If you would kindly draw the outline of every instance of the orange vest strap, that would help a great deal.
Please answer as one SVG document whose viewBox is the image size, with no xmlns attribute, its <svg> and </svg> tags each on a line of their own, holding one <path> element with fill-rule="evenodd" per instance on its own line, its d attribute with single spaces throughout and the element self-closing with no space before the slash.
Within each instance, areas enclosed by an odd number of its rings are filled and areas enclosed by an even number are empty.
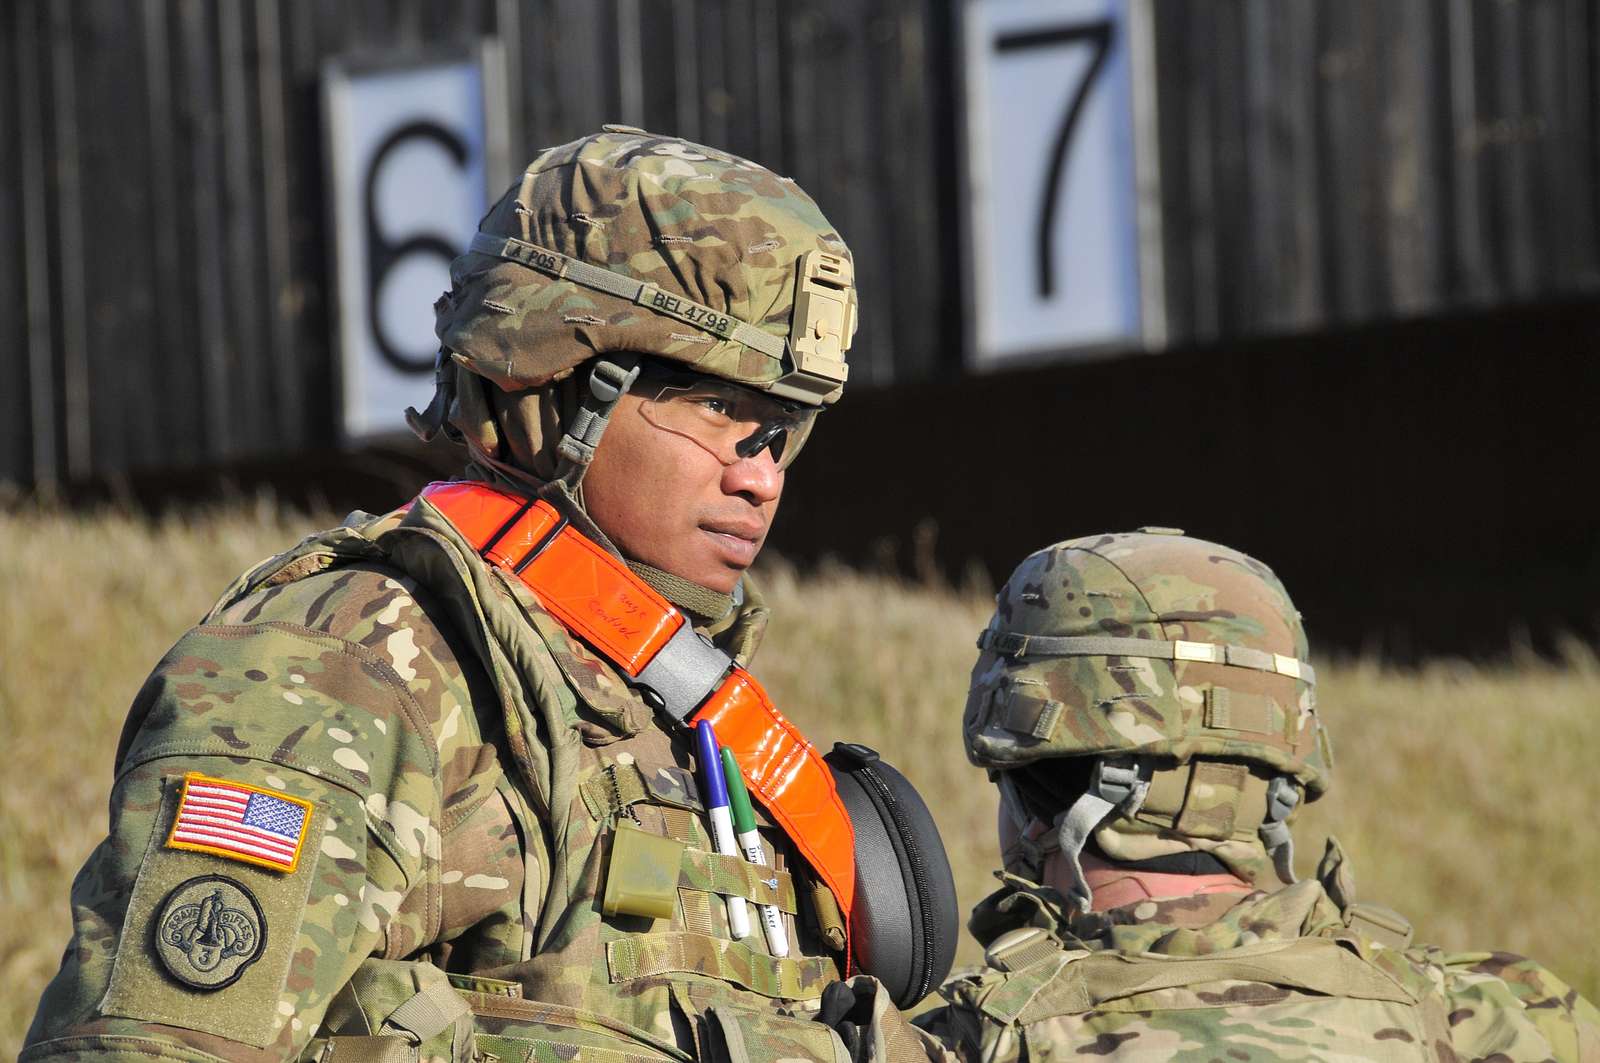
<svg viewBox="0 0 1600 1063">
<path fill-rule="evenodd" d="M 694 635 L 684 616 L 615 557 L 572 527 L 549 502 L 520 497 L 479 482 L 432 483 L 418 495 L 448 520 L 488 562 L 516 576 L 559 621 L 650 692 L 647 700 L 664 707 L 675 720 L 710 719 L 721 745 L 733 751 L 754 796 L 758 798 L 836 897 L 847 924 L 854 895 L 854 836 L 850 818 L 837 794 L 831 771 L 813 745 L 778 711 L 755 678 Z"/>
</svg>

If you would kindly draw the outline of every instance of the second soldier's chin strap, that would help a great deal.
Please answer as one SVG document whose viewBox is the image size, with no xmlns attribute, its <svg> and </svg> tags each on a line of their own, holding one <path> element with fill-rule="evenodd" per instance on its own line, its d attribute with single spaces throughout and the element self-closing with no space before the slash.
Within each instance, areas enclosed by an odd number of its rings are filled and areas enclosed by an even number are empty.
<svg viewBox="0 0 1600 1063">
<path fill-rule="evenodd" d="M 1153 769 L 1150 761 L 1140 758 L 1115 759 L 1102 757 L 1096 760 L 1089 787 L 1057 821 L 1056 839 L 1059 850 L 1072 876 L 1072 883 L 1067 895 L 1068 902 L 1085 914 L 1091 910 L 1093 895 L 1082 868 L 1081 854 L 1090 836 L 1103 820 L 1114 811 L 1129 817 L 1137 814 L 1149 790 Z"/>
<path fill-rule="evenodd" d="M 557 447 L 559 462 L 556 477 L 575 492 L 588 467 L 615 407 L 639 376 L 639 356 L 632 354 L 608 354 L 597 359 L 590 369 L 587 388 L 571 424 L 567 428 Z"/>
<path fill-rule="evenodd" d="M 1292 777 L 1278 774 L 1268 784 L 1266 817 L 1257 831 L 1281 880 L 1290 885 L 1297 881 L 1293 867 L 1293 841 L 1287 819 L 1301 801 L 1301 794 Z"/>
</svg>

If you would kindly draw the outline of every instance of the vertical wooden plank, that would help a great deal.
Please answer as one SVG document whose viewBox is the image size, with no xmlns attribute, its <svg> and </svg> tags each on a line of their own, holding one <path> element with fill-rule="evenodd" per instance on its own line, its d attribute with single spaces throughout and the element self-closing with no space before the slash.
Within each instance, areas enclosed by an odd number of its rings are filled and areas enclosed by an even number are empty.
<svg viewBox="0 0 1600 1063">
<path fill-rule="evenodd" d="M 503 45 L 506 83 L 508 87 L 506 125 L 508 132 L 507 152 L 512 173 L 519 174 L 531 157 L 532 149 L 528 139 L 523 97 L 525 90 L 525 44 L 522 25 L 521 4 L 518 0 L 495 0 L 495 31 Z M 497 194 L 499 190 L 492 190 L 491 195 Z"/>
<path fill-rule="evenodd" d="M 696 39 L 696 6 L 693 0 L 672 0 L 674 69 L 675 76 L 674 95 L 677 105 L 675 126 L 670 132 L 695 142 L 701 140 L 700 71 L 700 57 Z"/>
<path fill-rule="evenodd" d="M 1251 280 L 1250 263 L 1258 240 L 1252 225 L 1253 192 L 1251 168 L 1256 151 L 1262 151 L 1270 168 L 1272 161 L 1267 144 L 1252 144 L 1250 124 L 1250 70 L 1247 54 L 1247 15 L 1255 0 L 1231 0 L 1213 13 L 1219 24 L 1216 59 L 1219 89 L 1217 171 L 1214 180 L 1226 238 L 1219 243 L 1219 268 L 1222 279 L 1221 296 L 1222 328 L 1225 333 L 1241 334 L 1261 328 L 1267 309 L 1268 293 Z"/>
<path fill-rule="evenodd" d="M 1496 260 L 1500 295 L 1526 298 L 1533 294 L 1537 272 L 1531 201 L 1533 183 L 1530 173 L 1533 141 L 1548 135 L 1549 117 L 1533 108 L 1524 90 L 1525 63 L 1548 63 L 1552 56 L 1527 56 L 1529 21 L 1547 5 L 1547 0 L 1527 0 L 1517 4 L 1496 3 L 1484 12 L 1492 28 L 1482 39 L 1478 62 L 1493 99 L 1492 118 L 1484 134 L 1491 146 L 1488 156 L 1493 175 L 1494 256 Z"/>
<path fill-rule="evenodd" d="M 349 17 L 343 6 L 308 0 L 289 0 L 291 55 L 287 68 L 292 88 L 286 141 L 291 152 L 289 201 L 295 218 L 289 249 L 297 343 L 302 346 L 301 380 L 307 399 L 306 436 L 318 445 L 329 445 L 336 440 L 338 385 L 332 345 L 329 302 L 332 296 L 327 228 L 328 194 L 320 79 L 325 61 L 348 51 Z"/>
<path fill-rule="evenodd" d="M 1586 100 L 1586 127 L 1589 139 L 1586 157 L 1588 165 L 1587 184 L 1595 244 L 1596 269 L 1600 272 L 1600 14 L 1588 0 L 1574 0 L 1582 9 L 1587 26 L 1580 44 L 1575 43 L 1574 48 L 1581 51 L 1586 68 L 1574 78 L 1573 92 Z"/>
<path fill-rule="evenodd" d="M 643 23 L 640 0 L 613 0 L 616 28 L 616 66 L 618 83 L 619 119 L 622 124 L 644 126 L 645 107 Z"/>
<path fill-rule="evenodd" d="M 59 249 L 57 269 L 61 379 L 61 405 L 65 474 L 72 479 L 86 478 L 91 468 L 91 415 L 89 407 L 90 377 L 86 323 L 88 311 L 84 271 L 85 244 L 77 78 L 77 50 L 73 10 L 69 5 L 51 4 L 50 12 L 52 125 L 54 140 L 53 174 L 56 194 L 56 237 Z"/>
<path fill-rule="evenodd" d="M 187 139 L 183 146 L 191 192 L 185 202 L 185 212 L 194 225 L 184 248 L 185 276 L 190 286 L 187 295 L 198 325 L 196 339 L 206 446 L 210 454 L 221 458 L 235 455 L 241 438 L 231 416 L 236 377 L 237 356 L 224 320 L 229 314 L 220 165 L 222 151 L 216 65 L 213 51 L 214 29 L 210 21 L 211 7 L 200 0 L 179 0 L 177 9 L 182 57 L 180 65 L 183 88 L 180 110 Z"/>
<path fill-rule="evenodd" d="M 141 22 L 141 54 L 144 88 L 145 133 L 149 146 L 144 181 L 149 197 L 143 230 L 153 284 L 153 298 L 156 311 L 152 338 L 155 350 L 148 367 L 165 410 L 163 435 L 158 439 L 155 460 L 179 465 L 191 462 L 194 455 L 204 453 L 204 421 L 190 291 L 182 281 L 181 231 L 187 217 L 178 185 L 180 171 L 186 168 L 180 154 L 173 100 L 174 66 L 172 59 L 169 0 L 144 0 Z"/>
<path fill-rule="evenodd" d="M 1462 0 L 1446 0 L 1449 41 L 1451 158 L 1450 165 L 1454 179 L 1454 213 L 1451 219 L 1454 236 L 1454 253 L 1450 275 L 1450 289 L 1455 301 L 1484 300 L 1492 290 L 1487 233 L 1485 224 L 1481 134 L 1479 123 L 1476 41 L 1479 33 L 1476 4 Z"/>
<path fill-rule="evenodd" d="M 749 3 L 719 0 L 715 17 L 723 22 L 721 46 L 721 82 L 725 98 L 721 117 L 723 142 L 720 147 L 771 166 L 772 160 L 763 160 L 760 155 L 759 133 L 757 126 L 759 113 L 757 71 L 760 60 L 755 34 L 755 11 Z"/>
<path fill-rule="evenodd" d="M 726 55 L 728 44 L 727 0 L 702 0 L 697 18 L 695 47 L 699 54 L 699 85 L 700 137 L 702 142 L 726 149 L 729 144 L 730 113 L 733 101 L 728 85 Z"/>
<path fill-rule="evenodd" d="M 52 263 L 47 218 L 48 163 L 44 133 L 45 75 L 40 63 L 47 37 L 42 33 L 40 4 L 25 0 L 17 5 L 18 26 L 14 56 L 18 95 L 25 292 L 32 480 L 35 486 L 48 491 L 54 487 L 62 472 L 58 439 L 59 423 L 54 366 L 55 324 L 50 293 Z"/>
<path fill-rule="evenodd" d="M 551 38 L 559 36 L 554 29 L 554 0 L 524 0 L 519 4 L 518 35 L 510 44 L 519 54 L 522 65 L 522 103 L 525 138 L 528 148 L 524 154 L 530 157 L 540 148 L 556 142 L 555 130 L 561 121 L 559 102 L 551 88 L 555 75 L 553 68 L 554 44 Z"/>
<path fill-rule="evenodd" d="M 272 368 L 274 404 L 266 421 L 279 444 L 287 448 L 302 445 L 307 439 L 305 420 L 307 413 L 301 368 L 302 346 L 294 340 L 292 279 L 290 273 L 289 237 L 292 223 L 289 196 L 290 169 L 287 133 L 283 15 L 280 0 L 255 0 L 257 126 L 260 130 L 259 185 L 261 190 L 263 271 L 260 286 L 265 322 L 266 359 Z"/>
<path fill-rule="evenodd" d="M 86 305 L 83 322 L 89 381 L 90 463 L 92 473 L 115 473 L 156 462 L 164 445 L 164 408 L 171 400 L 154 379 L 162 351 L 158 341 L 155 284 L 149 250 L 149 150 L 140 11 L 123 0 L 86 0 L 76 6 L 74 37 L 78 44 L 76 91 L 84 132 L 79 142 L 86 238 L 79 268 Z"/>
<path fill-rule="evenodd" d="M 1192 245 L 1190 120 L 1194 91 L 1190 67 L 1189 4 L 1148 3 L 1154 55 L 1152 90 L 1156 98 L 1157 131 L 1156 138 L 1160 172 L 1161 248 L 1165 301 L 1164 312 L 1168 344 L 1181 344 L 1195 333 Z"/>
<path fill-rule="evenodd" d="M 1210 16 L 1215 28 L 1212 57 L 1215 68 L 1214 150 L 1212 185 L 1218 214 L 1217 223 L 1222 235 L 1215 247 L 1218 276 L 1218 325 L 1222 335 L 1237 334 L 1254 329 L 1260 315 L 1260 295 L 1250 275 L 1250 217 L 1251 197 L 1248 162 L 1249 146 L 1246 136 L 1246 98 L 1244 43 L 1244 11 L 1247 0 L 1218 0 L 1210 6 Z"/>
<path fill-rule="evenodd" d="M 1318 61 L 1316 5 L 1320 0 L 1295 0 L 1276 9 L 1281 19 L 1281 57 L 1274 76 L 1285 87 L 1281 115 L 1274 134 L 1287 142 L 1291 168 L 1280 194 L 1290 199 L 1285 222 L 1290 234 L 1290 251 L 1284 264 L 1294 277 L 1283 319 L 1286 325 L 1299 329 L 1315 327 L 1326 319 L 1327 303 L 1322 266 L 1324 237 L 1318 207 L 1323 191 L 1323 159 L 1320 154 L 1316 118 L 1320 82 L 1314 74 Z"/>
<path fill-rule="evenodd" d="M 880 186 L 882 120 L 873 105 L 867 35 L 883 16 L 884 3 L 852 3 L 847 0 L 811 0 L 786 7 L 789 62 L 788 171 L 813 198 L 851 246 L 855 257 L 861 319 L 851 377 L 853 383 L 886 383 L 892 375 L 890 356 L 897 343 L 893 311 L 892 232 L 873 187 Z M 855 121 L 840 121 L 841 116 L 861 116 Z"/>
<path fill-rule="evenodd" d="M 1329 295 L 1325 328 L 1368 322 L 1388 312 L 1387 264 L 1381 252 L 1383 244 L 1379 150 L 1380 103 L 1387 90 L 1378 44 L 1379 7 L 1390 0 L 1355 0 L 1322 8 L 1320 72 L 1323 78 L 1320 131 L 1326 176 L 1324 184 L 1324 259 Z M 1396 382 L 1405 366 L 1380 360 L 1363 365 L 1360 391 L 1370 399 L 1361 414 L 1367 422 L 1396 426 L 1394 466 L 1421 464 L 1424 450 L 1403 435 L 1415 424 L 1397 406 L 1401 392 Z"/>
<path fill-rule="evenodd" d="M 875 209 L 884 221 L 880 245 L 868 250 L 882 257 L 893 322 L 888 364 L 873 378 L 888 382 L 908 382 L 958 363 L 960 327 L 955 300 L 928 297 L 930 293 L 960 290 L 951 250 L 960 247 L 959 228 L 947 206 L 954 202 L 953 165 L 945 164 L 935 123 L 950 123 L 955 103 L 927 73 L 938 65 L 932 58 L 951 26 L 941 15 L 941 5 L 915 0 L 888 0 L 868 28 L 869 103 L 878 127 L 874 164 Z"/>
<path fill-rule="evenodd" d="M 225 269 L 226 309 L 222 324 L 232 358 L 228 403 L 238 447 L 245 452 L 259 452 L 271 445 L 272 435 L 266 428 L 269 409 L 280 401 L 264 344 L 264 264 L 257 209 L 262 196 L 254 178 L 261 137 L 249 91 L 250 57 L 247 52 L 246 4 L 238 2 L 218 5 L 216 42 L 220 85 L 218 141 L 221 153 L 222 245 L 218 252 Z"/>
<path fill-rule="evenodd" d="M 1428 4 L 1422 0 L 1391 0 L 1378 8 L 1378 33 L 1375 39 L 1385 90 L 1379 102 L 1379 136 L 1371 145 L 1379 150 L 1381 230 L 1390 288 L 1388 304 L 1401 313 L 1419 313 L 1440 306 L 1442 264 L 1439 251 L 1441 153 L 1448 145 L 1440 142 L 1440 103 L 1435 97 L 1434 69 L 1440 61 Z"/>
<path fill-rule="evenodd" d="M 782 48 L 782 33 L 779 0 L 746 0 L 746 6 L 755 22 L 750 41 L 757 63 L 756 71 L 757 137 L 756 157 L 770 167 L 789 168 L 783 156 L 784 146 L 784 117 L 788 112 L 785 96 L 787 57 Z"/>
<path fill-rule="evenodd" d="M 10 297 L 0 300 L 0 343 L 5 344 L 5 364 L 10 367 L 8 387 L 0 388 L 0 483 L 24 484 L 31 481 L 30 404 L 32 388 L 31 339 L 28 326 L 26 277 L 27 255 L 22 226 L 23 188 L 21 116 L 18 109 L 24 92 L 18 55 L 21 33 L 21 5 L 6 5 L 0 8 L 0 115 L 0 144 L 12 145 L 14 149 L 0 152 L 0 292 L 10 293 Z"/>
<path fill-rule="evenodd" d="M 1321 96 L 1319 110 L 1319 154 L 1326 161 L 1322 218 L 1329 321 L 1353 323 L 1368 320 L 1381 311 L 1386 288 L 1384 263 L 1371 252 L 1382 243 L 1377 222 L 1379 211 L 1373 132 L 1382 73 L 1372 48 L 1376 39 L 1376 0 L 1353 0 L 1349 2 L 1319 6 Z"/>
<path fill-rule="evenodd" d="M 1245 0 L 1242 11 L 1239 95 L 1244 113 L 1242 157 L 1243 201 L 1236 231 L 1247 253 L 1249 280 L 1242 287 L 1256 296 L 1256 304 L 1249 316 L 1254 327 L 1272 329 L 1283 327 L 1283 312 L 1292 280 L 1292 271 L 1285 261 L 1289 234 L 1285 223 L 1290 197 L 1284 180 L 1294 167 L 1286 145 L 1279 137 L 1277 109 L 1292 90 L 1291 83 L 1281 84 L 1272 60 L 1276 14 L 1271 5 L 1260 0 Z"/>
<path fill-rule="evenodd" d="M 639 6 L 640 61 L 639 81 L 642 119 L 634 123 L 652 131 L 666 133 L 679 129 L 678 108 L 679 49 L 676 32 L 676 11 L 672 4 L 651 0 Z"/>
<path fill-rule="evenodd" d="M 1587 191 L 1592 187 L 1592 100 L 1578 88 L 1587 80 L 1588 52 L 1572 43 L 1587 41 L 1587 20 L 1582 7 L 1567 0 L 1558 0 L 1530 10 L 1524 73 L 1530 109 L 1544 118 L 1529 146 L 1530 214 L 1534 241 L 1538 250 L 1534 288 L 1541 293 L 1581 290 L 1585 273 L 1595 275 L 1595 214 Z"/>
<path fill-rule="evenodd" d="M 1189 237 L 1187 258 L 1192 310 L 1190 339 L 1201 343 L 1218 337 L 1221 322 L 1218 253 L 1220 220 L 1215 190 L 1218 95 L 1214 51 L 1217 32 L 1214 22 L 1191 9 L 1185 39 L 1188 45 L 1184 70 L 1187 78 L 1180 92 L 1186 93 L 1188 168 Z"/>
<path fill-rule="evenodd" d="M 560 143 L 597 130 L 602 124 L 615 121 L 620 108 L 615 70 L 614 27 L 611 6 L 587 0 L 554 0 L 551 22 L 547 26 L 546 46 L 549 51 L 551 77 L 545 88 L 559 99 L 559 111 L 548 134 L 548 143 Z"/>
<path fill-rule="evenodd" d="M 1556 264 L 1564 290 L 1590 290 L 1600 283 L 1600 9 L 1588 0 L 1566 0 L 1562 31 L 1563 73 L 1562 91 L 1565 95 L 1571 141 L 1571 183 L 1564 193 L 1570 214 L 1564 218 L 1556 202 L 1545 203 L 1551 226 L 1572 226 L 1575 238 L 1570 258 L 1563 258 Z"/>
</svg>

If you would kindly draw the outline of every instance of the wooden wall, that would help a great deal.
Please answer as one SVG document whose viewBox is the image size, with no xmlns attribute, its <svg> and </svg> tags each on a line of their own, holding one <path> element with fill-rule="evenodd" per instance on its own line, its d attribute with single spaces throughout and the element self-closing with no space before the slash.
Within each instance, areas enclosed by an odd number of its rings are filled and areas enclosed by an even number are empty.
<svg viewBox="0 0 1600 1063">
<path fill-rule="evenodd" d="M 319 77 L 324 60 L 342 54 L 428 48 L 502 35 L 519 92 L 513 102 L 513 153 L 517 158 L 615 121 L 701 138 L 791 174 L 818 199 L 859 255 L 867 350 L 853 377 L 871 383 L 932 370 L 959 324 L 942 291 L 954 291 L 955 265 L 939 203 L 947 193 L 948 21 L 936 0 L 195 0 L 7 0 L 0 8 L 0 298 L 0 480 L 44 485 L 140 469 L 177 467 L 325 448 L 335 440 Z"/>
<path fill-rule="evenodd" d="M 34 485 L 323 450 L 335 441 L 319 73 L 328 57 L 503 38 L 511 65 L 515 157 L 617 120 L 705 140 L 768 163 L 810 190 L 857 251 L 864 318 L 852 381 L 864 386 L 956 375 L 961 365 L 954 0 L 8 0 L 0 6 L 0 480 Z M 1597 0 L 1141 0 L 1154 16 L 1164 288 L 1170 343 L 1176 347 L 1582 294 L 1600 289 Z M 1309 362 L 1297 387 L 1318 388 Z"/>
<path fill-rule="evenodd" d="M 1306 329 L 1558 296 L 1600 288 L 1600 123 L 1599 16 L 1592 0 L 1154 0 L 1168 331 L 1177 343 Z"/>
</svg>

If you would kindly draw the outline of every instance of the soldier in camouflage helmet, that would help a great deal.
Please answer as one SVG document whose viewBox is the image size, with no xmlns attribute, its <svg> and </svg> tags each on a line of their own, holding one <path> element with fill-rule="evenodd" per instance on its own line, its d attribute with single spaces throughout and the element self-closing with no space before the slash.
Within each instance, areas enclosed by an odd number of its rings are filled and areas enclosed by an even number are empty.
<svg viewBox="0 0 1600 1063">
<path fill-rule="evenodd" d="M 952 979 L 941 991 L 949 1004 L 918 1019 L 962 1057 L 988 1063 L 1072 1054 L 1172 1059 L 1395 1059 L 1600 1060 L 1600 1011 L 1531 960 L 1499 953 L 1452 954 L 1413 944 L 1407 920 L 1387 909 L 1355 901 L 1349 868 L 1331 839 L 1313 880 L 1295 881 L 1289 822 L 1298 806 L 1325 793 L 1333 760 L 1315 704 L 1315 676 L 1299 616 L 1273 572 L 1252 557 L 1166 528 L 1062 542 L 1029 556 L 1010 577 L 983 634 L 962 724 L 968 756 L 999 785 L 1004 886 L 974 909 L 969 927 L 987 950 L 983 969 Z"/>
<path fill-rule="evenodd" d="M 74 938 L 29 1030 L 24 1060 L 100 1057 L 276 1060 L 846 1058 L 836 1031 L 812 1020 L 846 968 L 847 891 L 818 846 L 785 827 L 782 785 L 758 815 L 766 868 L 715 852 L 684 732 L 662 715 L 704 695 L 679 688 L 710 673 L 726 702 L 754 712 L 804 769 L 816 757 L 741 671 L 760 642 L 768 611 L 747 576 L 815 413 L 842 393 L 856 307 L 849 252 L 812 201 L 791 182 L 745 160 L 675 139 L 609 126 L 606 132 L 545 151 L 484 219 L 435 309 L 442 347 L 434 402 L 411 420 L 424 437 L 444 431 L 470 448 L 469 475 L 384 516 L 358 515 L 247 572 L 157 666 L 134 703 L 117 752 L 110 832 L 73 885 Z M 853 979 L 858 1056 L 924 1058 L 923 1043 L 864 979 Z M 733 903 L 770 906 L 784 931 L 735 936 Z M 658 657 L 685 665 L 660 680 L 649 672 Z M 773 783 L 747 763 L 752 789 Z"/>
</svg>

